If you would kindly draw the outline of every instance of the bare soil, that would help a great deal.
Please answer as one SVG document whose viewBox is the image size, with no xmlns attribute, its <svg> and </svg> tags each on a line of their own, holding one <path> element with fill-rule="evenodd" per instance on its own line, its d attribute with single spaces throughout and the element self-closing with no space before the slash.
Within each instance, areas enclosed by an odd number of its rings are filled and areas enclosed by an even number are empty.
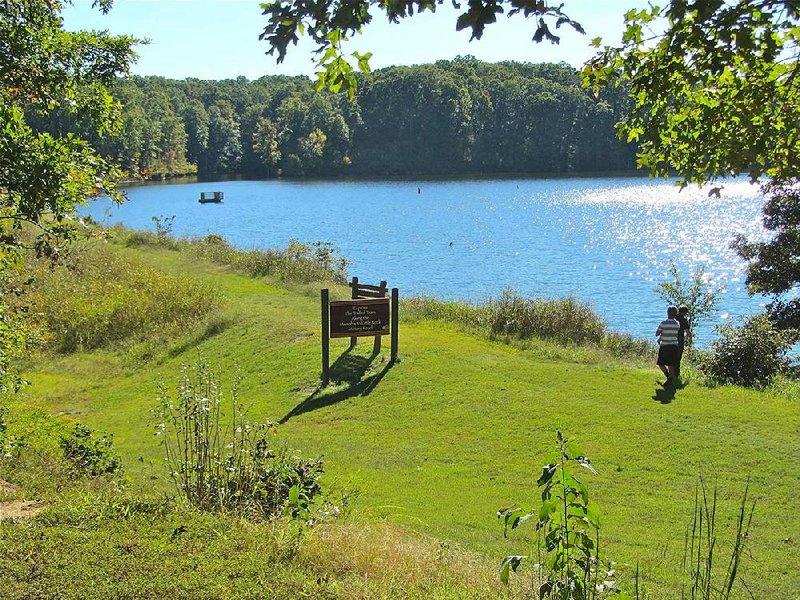
<svg viewBox="0 0 800 600">
<path fill-rule="evenodd" d="M 0 520 L 10 519 L 17 520 L 24 520 L 32 518 L 45 507 L 45 503 L 40 501 L 33 501 L 18 499 L 0 502 Z M 18 486 L 0 479 L 0 495 L 12 495 L 17 493 L 21 490 Z"/>
</svg>

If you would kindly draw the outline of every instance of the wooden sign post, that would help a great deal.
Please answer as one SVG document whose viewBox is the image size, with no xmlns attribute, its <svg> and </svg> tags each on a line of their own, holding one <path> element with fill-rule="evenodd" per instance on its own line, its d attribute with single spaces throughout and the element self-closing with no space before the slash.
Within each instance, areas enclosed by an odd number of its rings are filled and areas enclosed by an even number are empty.
<svg viewBox="0 0 800 600">
<path fill-rule="evenodd" d="M 376 340 L 374 350 L 376 354 L 380 349 L 380 336 L 391 335 L 391 363 L 397 362 L 399 307 L 399 289 L 394 287 L 391 291 L 391 299 L 385 296 L 386 282 L 381 282 L 381 286 L 368 286 L 358 283 L 357 278 L 353 278 L 354 295 L 357 286 L 362 289 L 366 288 L 371 297 L 361 297 L 349 300 L 330 301 L 328 289 L 321 289 L 322 358 L 322 386 L 328 386 L 330 378 L 330 338 L 351 338 L 351 349 L 358 337 L 374 336 Z"/>
</svg>

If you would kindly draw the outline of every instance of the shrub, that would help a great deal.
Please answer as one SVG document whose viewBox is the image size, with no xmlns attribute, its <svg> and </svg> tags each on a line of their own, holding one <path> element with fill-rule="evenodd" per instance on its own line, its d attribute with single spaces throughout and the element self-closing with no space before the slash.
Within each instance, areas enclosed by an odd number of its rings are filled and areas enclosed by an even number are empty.
<svg viewBox="0 0 800 600">
<path fill-rule="evenodd" d="M 223 398 L 219 373 L 214 373 L 206 361 L 201 359 L 194 369 L 184 366 L 176 394 L 171 397 L 162 383 L 158 413 L 162 421 L 156 433 L 162 435 L 168 465 L 179 494 L 198 509 L 212 511 L 226 509 L 243 511 L 251 516 L 263 518 L 279 514 L 288 506 L 293 517 L 304 511 L 320 490 L 319 479 L 323 471 L 321 459 L 304 459 L 282 448 L 276 448 L 271 439 L 274 428 L 272 424 L 249 423 L 243 413 L 238 397 L 238 383 L 234 383 L 227 409 L 230 421 L 225 425 L 223 417 Z"/>
<path fill-rule="evenodd" d="M 63 451 L 63 457 L 75 474 L 80 475 L 98 476 L 104 474 L 120 473 L 122 469 L 122 462 L 120 458 L 113 454 L 113 435 L 109 433 L 104 434 L 98 439 L 94 438 L 90 429 L 82 424 L 77 423 L 70 435 L 61 437 L 59 444 Z"/>
<path fill-rule="evenodd" d="M 720 338 L 711 343 L 710 351 L 701 356 L 699 367 L 712 381 L 723 384 L 734 384 L 749 387 L 763 387 L 769 385 L 775 376 L 788 370 L 790 362 L 786 354 L 797 338 L 797 332 L 793 330 L 778 331 L 764 313 L 749 317 L 740 327 L 727 323 L 716 328 Z"/>
<path fill-rule="evenodd" d="M 270 276 L 280 280 L 304 283 L 329 280 L 342 283 L 346 281 L 349 262 L 344 258 L 337 255 L 338 249 L 329 242 L 315 242 L 309 245 L 292 240 L 286 250 L 257 250 L 238 251 L 215 240 L 211 242 L 191 243 L 191 247 L 215 261 L 230 265 L 240 271 L 254 277 Z"/>
</svg>

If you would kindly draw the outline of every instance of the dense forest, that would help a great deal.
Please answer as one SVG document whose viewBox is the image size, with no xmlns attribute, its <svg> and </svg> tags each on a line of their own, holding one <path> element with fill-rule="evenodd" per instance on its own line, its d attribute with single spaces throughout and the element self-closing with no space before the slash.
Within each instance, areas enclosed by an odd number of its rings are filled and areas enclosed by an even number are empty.
<svg viewBox="0 0 800 600">
<path fill-rule="evenodd" d="M 241 173 L 256 177 L 311 176 L 566 172 L 625 170 L 635 168 L 635 148 L 616 139 L 614 125 L 627 110 L 628 98 L 622 89 L 607 89 L 599 99 L 581 88 L 578 73 L 567 64 L 483 63 L 469 56 L 413 67 L 393 67 L 360 76 L 357 92 L 352 102 L 343 94 L 317 93 L 307 77 L 267 76 L 251 82 L 244 77 L 225 81 L 173 80 L 157 77 L 131 77 L 117 80 L 113 94 L 124 103 L 124 128 L 119 135 L 98 139 L 90 134 L 91 127 L 68 121 L 41 123 L 43 129 L 64 131 L 76 128 L 104 154 L 120 163 L 130 177 L 159 177 L 195 173 L 206 176 Z"/>
</svg>

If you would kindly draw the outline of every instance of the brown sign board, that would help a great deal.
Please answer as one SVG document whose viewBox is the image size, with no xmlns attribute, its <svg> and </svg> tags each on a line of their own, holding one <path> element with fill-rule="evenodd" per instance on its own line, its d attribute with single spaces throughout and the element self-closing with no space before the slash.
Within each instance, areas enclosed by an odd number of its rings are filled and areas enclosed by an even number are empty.
<svg viewBox="0 0 800 600">
<path fill-rule="evenodd" d="M 374 298 L 337 301 L 330 301 L 330 338 L 371 336 L 390 335 L 390 298 Z"/>
</svg>

